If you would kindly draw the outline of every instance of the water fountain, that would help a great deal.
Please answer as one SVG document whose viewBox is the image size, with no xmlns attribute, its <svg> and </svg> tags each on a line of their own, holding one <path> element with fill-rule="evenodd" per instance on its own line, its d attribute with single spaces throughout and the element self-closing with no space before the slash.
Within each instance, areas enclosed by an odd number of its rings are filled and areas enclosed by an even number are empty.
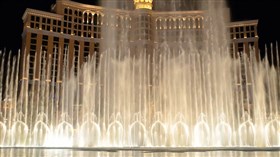
<svg viewBox="0 0 280 157">
<path fill-rule="evenodd" d="M 43 71 L 39 80 L 28 78 L 19 81 L 20 56 L 12 57 L 10 53 L 0 52 L 1 65 L 0 76 L 0 100 L 2 100 L 0 111 L 0 145 L 7 150 L 13 150 L 13 148 L 35 148 L 87 150 L 95 150 L 94 155 L 102 155 L 99 151 L 127 151 L 131 150 L 160 152 L 165 151 L 173 152 L 204 151 L 211 151 L 215 150 L 226 151 L 256 150 L 261 151 L 273 151 L 261 155 L 279 156 L 280 136 L 279 103 L 280 102 L 279 61 L 274 66 L 270 66 L 267 55 L 262 62 L 257 60 L 253 48 L 250 54 L 241 53 L 232 58 L 226 46 L 227 41 L 223 34 L 223 22 L 213 21 L 211 30 L 206 30 L 205 39 L 212 39 L 202 48 L 198 48 L 194 41 L 185 46 L 179 41 L 175 47 L 163 42 L 160 47 L 153 50 L 156 55 L 149 55 L 144 48 L 136 52 L 138 55 L 124 47 L 108 49 L 102 53 L 98 64 L 93 56 L 75 72 L 69 65 L 69 60 L 64 60 L 62 67 L 57 68 L 63 71 L 63 82 L 55 82 L 55 76 L 50 74 L 51 69 L 55 63 L 47 64 L 48 57 L 43 50 L 37 54 L 43 60 L 38 70 Z M 27 156 L 38 155 L 36 150 L 22 150 Z M 209 16 L 218 17 L 218 11 L 210 12 Z M 117 155 L 138 155 L 131 152 L 121 153 Z M 231 152 L 230 156 L 237 156 L 241 154 Z M 29 63 L 29 57 L 27 56 L 23 63 Z M 61 53 L 58 47 L 53 53 Z M 9 156 L 18 156 L 11 151 Z M 29 73 L 29 68 L 25 66 L 25 72 Z M 220 155 L 213 153 L 199 155 Z M 80 156 L 85 156 L 87 152 L 82 152 Z M 75 151 L 70 154 L 74 156 Z M 211 36 L 206 35 L 211 32 Z"/>
</svg>

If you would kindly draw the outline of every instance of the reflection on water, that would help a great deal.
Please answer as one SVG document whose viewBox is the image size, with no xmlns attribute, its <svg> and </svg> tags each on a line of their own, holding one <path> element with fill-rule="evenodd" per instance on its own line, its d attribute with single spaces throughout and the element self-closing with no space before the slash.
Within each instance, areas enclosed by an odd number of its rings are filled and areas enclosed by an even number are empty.
<svg viewBox="0 0 280 157">
<path fill-rule="evenodd" d="M 273 151 L 269 152 L 261 151 L 257 152 L 253 151 L 213 151 L 207 152 L 209 151 L 193 152 L 161 152 L 139 151 L 126 151 L 110 152 L 90 151 L 86 151 L 70 149 L 4 149 L 6 148 L 2 149 L 0 147 L 0 157 L 210 157 L 214 156 L 225 157 L 279 157 L 280 155 L 280 151 Z"/>
</svg>

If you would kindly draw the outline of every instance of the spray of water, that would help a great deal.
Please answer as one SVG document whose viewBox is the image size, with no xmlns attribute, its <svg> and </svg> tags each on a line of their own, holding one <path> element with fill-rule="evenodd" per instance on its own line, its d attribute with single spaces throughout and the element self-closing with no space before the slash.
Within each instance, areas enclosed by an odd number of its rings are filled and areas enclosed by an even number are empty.
<svg viewBox="0 0 280 157">
<path fill-rule="evenodd" d="M 119 45 L 114 29 L 108 32 L 110 25 L 116 25 L 116 21 L 103 21 L 104 43 L 98 62 L 95 55 L 91 56 L 83 65 L 78 64 L 79 69 L 75 72 L 70 63 L 68 51 L 62 52 L 58 47 L 53 53 L 64 53 L 63 57 L 56 58 L 64 65 L 58 65 L 58 76 L 51 75 L 51 70 L 56 63 L 43 50 L 36 53 L 41 59 L 33 71 L 28 70 L 30 57 L 27 53 L 23 53 L 23 78 L 20 79 L 19 75 L 20 56 L 12 58 L 10 53 L 0 53 L 0 77 L 1 81 L 0 88 L 1 107 L 0 112 L 0 146 L 33 146 L 106 147 L 126 147 L 130 146 L 145 147 L 190 147 L 194 146 L 205 147 L 251 146 L 266 147 L 280 146 L 279 97 L 280 88 L 279 79 L 279 60 L 274 66 L 270 66 L 267 56 L 263 61 L 257 61 L 253 49 L 247 54 L 241 52 L 232 58 L 228 49 L 226 25 L 224 14 L 224 3 L 214 3 L 207 1 L 198 7 L 206 10 L 203 28 L 199 35 L 184 31 L 180 32 L 180 36 L 174 43 L 170 44 L 170 38 L 166 35 L 158 47 L 131 49 L 126 30 L 122 29 L 123 36 Z M 35 71 L 40 71 L 39 77 L 35 77 Z M 28 73 L 33 73 L 34 78 L 29 78 Z M 176 10 L 175 4 L 172 10 Z M 131 15 L 127 15 L 129 20 Z"/>
</svg>

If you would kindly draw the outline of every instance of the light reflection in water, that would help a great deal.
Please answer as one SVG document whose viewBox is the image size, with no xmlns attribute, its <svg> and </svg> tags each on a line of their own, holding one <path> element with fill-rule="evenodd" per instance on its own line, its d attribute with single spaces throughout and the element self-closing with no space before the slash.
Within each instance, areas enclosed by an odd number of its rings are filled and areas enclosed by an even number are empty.
<svg viewBox="0 0 280 157">
<path fill-rule="evenodd" d="M 66 149 L 1 149 L 0 152 L 0 156 L 3 157 L 194 157 L 208 157 L 212 156 L 227 157 L 257 157 L 255 156 L 262 157 L 279 157 L 280 153 L 280 152 L 267 152 L 241 151 L 235 152 L 237 151 L 219 152 L 220 151 L 214 152 L 185 152 L 181 153 L 171 152 L 153 152 L 131 151 L 109 152 L 103 152 L 89 151 L 85 151 Z"/>
</svg>

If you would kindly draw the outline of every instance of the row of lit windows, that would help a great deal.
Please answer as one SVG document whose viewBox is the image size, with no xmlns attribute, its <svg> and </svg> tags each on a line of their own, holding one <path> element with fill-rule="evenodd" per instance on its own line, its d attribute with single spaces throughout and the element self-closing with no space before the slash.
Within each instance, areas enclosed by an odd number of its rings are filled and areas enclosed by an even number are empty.
<svg viewBox="0 0 280 157">
<path fill-rule="evenodd" d="M 131 19 L 129 16 L 121 15 L 104 15 L 103 13 L 91 11 L 89 10 L 83 11 L 83 12 L 79 10 L 73 10 L 69 8 L 64 8 L 64 20 L 70 22 L 78 23 L 81 24 L 100 25 L 110 25 L 113 23 L 117 27 L 121 26 L 119 24 L 126 23 L 128 23 L 124 21 L 131 21 Z M 114 22 L 112 22 L 113 20 Z"/>
<path fill-rule="evenodd" d="M 162 19 L 160 18 L 156 20 L 156 29 L 193 29 L 197 28 L 199 29 L 204 27 L 203 21 L 204 23 L 204 21 L 202 17 L 197 18 L 193 18 L 189 17 L 190 18 L 166 18 Z"/>
<path fill-rule="evenodd" d="M 84 42 L 84 58 L 83 59 L 85 63 L 88 59 L 90 52 L 90 42 Z"/>
<path fill-rule="evenodd" d="M 70 40 L 68 39 L 64 39 L 64 43 L 63 50 L 59 52 L 59 46 L 60 48 L 59 41 L 59 37 L 51 37 L 46 35 L 42 35 L 42 39 L 40 44 L 38 38 L 39 36 L 35 33 L 31 33 L 30 45 L 29 50 L 29 67 L 28 76 L 30 79 L 34 79 L 35 75 L 35 68 L 39 68 L 40 76 L 42 77 L 45 72 L 46 75 L 47 71 L 47 65 L 46 60 L 47 62 L 48 44 L 52 41 L 53 46 L 52 57 L 50 70 L 51 72 L 51 76 L 55 76 L 54 77 L 56 81 L 58 75 L 59 53 L 68 54 Z M 90 53 L 90 42 L 84 42 L 84 48 L 80 50 L 80 42 L 75 40 L 74 45 L 74 57 L 75 72 L 77 72 L 78 59 L 81 57 L 83 58 L 83 61 L 86 61 Z M 100 47 L 100 43 L 94 43 L 94 49 L 92 49 L 96 52 L 99 52 Z M 40 58 L 40 63 L 37 64 L 41 66 L 39 67 L 35 67 L 36 58 L 36 54 L 41 55 L 39 58 Z M 62 60 L 62 64 L 67 62 L 63 60 L 65 60 L 67 56 L 65 55 L 64 55 Z M 38 47 L 41 47 L 40 52 L 42 52 L 42 54 L 38 53 L 37 51 Z M 80 51 L 84 51 L 82 56 L 80 56 Z M 49 38 L 53 38 L 53 41 L 51 39 Z M 47 79 L 51 79 L 53 78 L 49 78 Z"/>
<path fill-rule="evenodd" d="M 53 49 L 52 53 L 53 51 L 52 56 L 52 67 L 51 72 L 52 76 L 55 76 L 55 82 L 58 74 L 58 70 L 59 56 L 59 49 L 58 51 L 59 43 L 59 38 L 57 37 L 53 37 Z"/>
<path fill-rule="evenodd" d="M 252 25 L 248 26 L 244 26 L 236 27 L 231 27 L 230 30 L 230 35 L 231 39 L 247 38 L 253 38 L 257 36 L 256 29 L 256 25 Z"/>
<path fill-rule="evenodd" d="M 151 17 L 149 16 L 144 16 L 146 15 L 143 16 L 139 15 L 136 19 L 135 24 L 135 28 L 139 28 L 134 32 L 135 34 L 136 40 L 148 39 L 149 41 L 151 38 Z"/>
<path fill-rule="evenodd" d="M 127 17 L 123 18 L 118 17 L 120 16 L 110 16 L 104 15 L 104 17 L 102 17 L 101 25 L 106 26 L 114 27 L 119 28 L 130 29 L 132 27 L 131 24 L 131 18 Z"/>
<path fill-rule="evenodd" d="M 42 38 L 42 42 L 41 44 L 42 50 L 41 52 L 43 53 L 41 57 L 41 67 L 44 67 L 46 68 L 47 64 L 46 66 L 47 63 L 46 62 L 47 56 L 48 58 L 47 53 L 48 41 L 49 37 L 47 35 L 43 35 Z M 44 72 L 43 68 L 41 68 L 40 70 L 40 74 L 42 77 Z M 46 74 L 46 70 L 45 69 L 45 74 Z"/>
<path fill-rule="evenodd" d="M 61 30 L 61 21 L 53 19 L 31 15 L 30 27 L 32 28 L 46 30 L 55 32 L 59 32 L 60 34 Z"/>
<path fill-rule="evenodd" d="M 73 15 L 73 10 L 69 8 L 65 8 L 64 11 L 64 15 L 65 27 L 64 33 L 68 33 L 69 34 L 71 30 L 71 27 L 73 30 L 72 34 L 84 37 L 99 38 L 101 38 L 101 33 L 100 35 L 101 29 L 101 25 L 115 27 L 124 29 L 128 29 L 132 27 L 131 26 L 130 24 L 131 18 L 128 16 L 123 16 L 105 15 L 101 13 L 95 13 L 91 11 L 88 10 L 83 12 L 75 10 Z M 72 23 L 75 26 L 72 28 Z"/>
<path fill-rule="evenodd" d="M 48 19 L 43 17 L 35 16 L 32 15 L 31 17 L 30 26 L 32 28 L 45 30 L 54 32 L 61 33 L 62 30 L 64 34 L 66 34 L 75 35 L 85 37 L 97 38 L 101 38 L 100 32 L 101 34 L 101 28 L 100 26 L 96 26 L 80 24 L 74 24 L 71 22 L 66 22 L 68 21 L 63 22 L 63 27 L 61 21 L 53 19 Z"/>
<path fill-rule="evenodd" d="M 101 33 L 101 16 L 96 14 L 94 15 L 88 12 L 85 12 L 83 13 L 80 11 L 75 10 L 75 14 L 72 14 L 72 10 L 68 8 L 65 8 L 64 11 L 64 28 L 63 33 L 75 35 L 84 37 L 95 38 L 101 38 L 100 31 Z M 82 19 L 81 15 L 85 16 Z M 73 29 L 73 33 L 72 31 Z"/>
<path fill-rule="evenodd" d="M 102 16 L 101 13 L 96 13 L 89 11 L 85 11 L 83 12 L 75 10 L 75 14 L 72 14 L 72 9 L 66 8 L 64 10 L 64 21 L 78 23 L 80 24 L 101 25 Z"/>
<path fill-rule="evenodd" d="M 78 61 L 80 57 L 79 58 L 80 54 L 79 55 L 80 51 L 80 46 L 78 45 L 80 45 L 79 41 L 75 40 L 74 43 L 74 73 L 77 74 L 78 70 L 79 66 L 78 68 L 79 64 L 79 61 Z"/>
<path fill-rule="evenodd" d="M 69 8 L 65 8 L 64 10 L 64 14 L 73 15 L 81 17 L 82 17 L 82 11 L 76 10 L 74 10 L 74 14 L 73 14 L 73 10 Z"/>
<path fill-rule="evenodd" d="M 33 33 L 31 33 L 30 45 L 29 58 L 29 63 L 27 63 L 29 67 L 28 76 L 30 79 L 34 79 L 32 78 L 36 75 L 34 74 L 35 72 L 35 68 L 34 70 L 35 62 L 36 50 L 37 46 L 36 48 L 37 42 L 37 34 Z"/>
<path fill-rule="evenodd" d="M 30 24 L 31 28 L 41 29 L 54 32 L 68 34 L 75 35 L 83 37 L 96 38 L 101 38 L 101 27 L 100 25 L 82 24 L 66 21 L 65 20 L 61 26 L 62 22 L 61 21 L 53 19 L 48 19 L 43 17 L 35 16 L 32 15 Z M 125 19 L 123 23 L 122 20 L 110 22 L 112 23 L 116 23 L 111 26 L 117 26 L 115 27 L 121 29 L 120 31 L 130 28 L 129 21 L 126 20 Z M 145 29 L 150 26 L 149 21 L 145 22 L 147 23 L 140 23 L 141 27 Z M 109 22 L 108 25 L 109 27 Z"/>
</svg>

